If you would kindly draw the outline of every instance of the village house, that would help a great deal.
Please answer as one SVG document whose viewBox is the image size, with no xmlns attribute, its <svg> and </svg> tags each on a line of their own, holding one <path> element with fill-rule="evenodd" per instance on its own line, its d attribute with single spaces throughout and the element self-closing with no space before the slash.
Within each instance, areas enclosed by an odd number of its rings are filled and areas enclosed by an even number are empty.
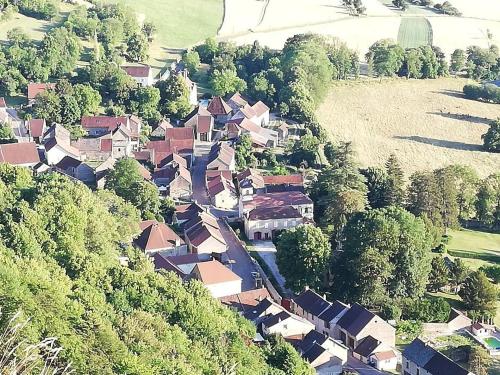
<svg viewBox="0 0 500 375">
<path fill-rule="evenodd" d="M 147 220 L 140 223 L 141 234 L 134 240 L 134 244 L 148 255 L 152 255 L 158 253 L 164 256 L 174 256 L 187 254 L 187 247 L 185 243 L 169 226 L 164 223 L 159 222 L 155 220 Z"/>
<path fill-rule="evenodd" d="M 446 375 L 450 374 L 457 375 L 475 375 L 467 370 L 466 370 L 456 363 L 418 338 L 416 338 L 412 343 L 405 348 L 402 354 L 402 358 L 401 375 Z"/>
<path fill-rule="evenodd" d="M 17 112 L 14 108 L 9 108 L 7 105 L 4 97 L 0 97 L 0 124 L 6 124 L 11 127 L 12 131 L 13 131 L 14 135 L 19 142 L 28 141 L 24 138 L 25 128 L 23 120 L 20 118 Z"/>
<path fill-rule="evenodd" d="M 264 287 L 259 287 L 258 289 L 254 289 L 235 294 L 229 295 L 218 299 L 224 304 L 229 307 L 243 315 L 247 312 L 254 311 L 256 307 L 265 299 L 270 297 L 269 291 Z"/>
<path fill-rule="evenodd" d="M 136 81 L 139 86 L 145 87 L 149 86 L 153 86 L 155 82 L 153 76 L 151 67 L 148 65 L 130 65 L 128 66 L 122 66 L 122 69 L 131 77 Z"/>
<path fill-rule="evenodd" d="M 241 134 L 247 134 L 250 136 L 253 146 L 259 148 L 272 148 L 277 146 L 278 142 L 278 135 L 277 131 L 263 127 L 248 119 L 243 117 L 244 118 L 232 119 L 227 122 L 225 126 L 227 136 L 231 139 L 231 137 L 235 138 L 236 134 L 238 138 Z M 234 129 L 238 129 L 236 133 Z"/>
<path fill-rule="evenodd" d="M 214 127 L 214 119 L 211 114 L 208 110 L 200 106 L 198 106 L 188 115 L 185 121 L 184 126 L 194 129 L 195 137 L 198 141 L 212 142 L 212 134 Z"/>
<path fill-rule="evenodd" d="M 297 191 L 304 193 L 305 192 L 304 185 L 304 180 L 302 174 L 292 174 L 288 175 L 266 175 L 262 176 L 267 193 L 274 192 Z"/>
<path fill-rule="evenodd" d="M 326 374 L 330 375 L 337 374 L 342 374 L 343 366 L 347 361 L 348 355 L 348 348 L 341 343 L 315 330 L 312 330 L 307 334 L 299 344 L 297 348 L 298 351 L 305 360 L 315 369 L 317 374 Z"/>
<path fill-rule="evenodd" d="M 43 119 L 31 119 L 27 121 L 26 122 L 26 126 L 28 133 L 29 136 L 32 141 L 38 144 L 40 144 L 43 136 L 47 129 L 46 126 L 46 121 Z"/>
<path fill-rule="evenodd" d="M 27 86 L 27 92 L 28 104 L 32 105 L 37 95 L 42 93 L 48 90 L 53 90 L 57 87 L 55 83 L 29 83 Z"/>
<path fill-rule="evenodd" d="M 340 340 L 352 350 L 355 350 L 364 338 L 371 336 L 376 339 L 392 348 L 395 346 L 395 328 L 393 327 L 381 318 L 355 302 L 344 315 L 339 319 L 337 323 L 340 333 Z"/>
<path fill-rule="evenodd" d="M 190 252 L 198 254 L 202 259 L 206 259 L 212 256 L 217 259 L 221 259 L 222 255 L 227 251 L 227 244 L 220 230 L 220 228 L 216 218 L 207 212 L 198 212 L 196 216 L 183 224 L 182 226 L 184 230 L 184 237 Z"/>
<path fill-rule="evenodd" d="M 181 279 L 185 280 L 189 278 L 195 266 L 202 261 L 198 255 L 190 253 L 184 255 L 170 256 L 166 256 L 160 253 L 154 253 L 151 257 L 156 271 L 162 270 L 166 271 L 170 271 L 176 273 Z"/>
<path fill-rule="evenodd" d="M 306 219 L 313 220 L 313 201 L 305 194 L 298 191 L 288 191 L 286 192 L 279 192 L 256 194 L 249 200 L 244 201 L 240 199 L 240 217 L 244 217 L 245 214 L 256 208 L 272 208 L 290 206 L 294 208 Z"/>
<path fill-rule="evenodd" d="M 244 219 L 244 227 L 247 238 L 251 240 L 264 240 L 268 241 L 274 239 L 281 231 L 292 228 L 305 223 L 304 219 L 297 209 L 291 206 L 286 206 L 284 207 L 277 207 L 273 208 L 269 207 L 258 207 L 245 214 Z"/>
<path fill-rule="evenodd" d="M 95 182 L 95 173 L 93 168 L 86 163 L 78 159 L 76 159 L 70 156 L 64 156 L 55 166 L 56 170 L 61 172 L 86 184 L 91 184 Z"/>
<path fill-rule="evenodd" d="M 270 109 L 262 101 L 258 101 L 258 102 L 251 106 L 250 105 L 247 99 L 242 96 L 239 92 L 236 92 L 228 99 L 227 104 L 231 107 L 234 114 L 231 118 L 231 120 L 234 119 L 246 118 L 251 121 L 258 125 L 268 125 L 270 121 Z"/>
<path fill-rule="evenodd" d="M 223 209 L 232 210 L 237 209 L 238 205 L 238 196 L 236 192 L 236 189 L 231 179 L 227 179 L 221 175 L 211 179 L 212 180 L 207 181 L 207 191 L 212 203 L 215 207 Z"/>
<path fill-rule="evenodd" d="M 176 167 L 171 166 L 167 166 L 160 169 L 157 169 L 153 172 L 152 179 L 155 184 L 158 188 L 160 195 L 165 196 L 169 196 L 175 199 L 187 200 L 191 198 L 192 194 L 192 183 L 191 174 L 188 169 L 178 164 Z"/>
<path fill-rule="evenodd" d="M 75 159 L 80 160 L 82 159 L 80 152 L 78 149 L 70 145 L 70 143 L 65 140 L 65 137 L 56 137 L 54 138 L 49 138 L 44 142 L 45 152 L 45 158 L 48 165 L 55 165 L 60 162 L 63 158 L 68 156 Z"/>
<path fill-rule="evenodd" d="M 290 308 L 292 312 L 308 320 L 314 324 L 317 331 L 335 338 L 340 338 L 340 332 L 336 322 L 349 310 L 349 306 L 341 302 L 336 300 L 332 303 L 326 300 L 326 298 L 321 296 L 307 287 L 302 293 L 291 301 Z"/>
<path fill-rule="evenodd" d="M 240 293 L 242 288 L 242 279 L 237 275 L 218 261 L 214 259 L 206 262 L 197 263 L 192 272 L 192 275 L 198 280 L 202 282 L 214 298 L 219 298 Z"/>
<path fill-rule="evenodd" d="M 27 167 L 32 168 L 39 163 L 40 163 L 40 159 L 36 144 L 32 142 L 24 142 L 22 143 L 18 143 L 0 144 L 0 163 L 7 163 L 13 165 Z"/>
<path fill-rule="evenodd" d="M 87 132 L 88 136 L 95 137 L 100 137 L 113 132 L 122 125 L 123 125 L 122 129 L 126 129 L 130 138 L 130 148 L 137 151 L 140 143 L 141 121 L 136 115 L 126 116 L 120 116 L 116 117 L 108 116 L 83 116 L 81 120 L 82 128 Z"/>
<path fill-rule="evenodd" d="M 379 370 L 395 370 L 397 366 L 397 356 L 394 350 L 389 346 L 371 336 L 368 336 L 362 339 L 353 352 L 353 356 L 366 364 L 372 365 Z"/>
<path fill-rule="evenodd" d="M 205 211 L 201 206 L 194 202 L 192 203 L 176 205 L 175 210 L 172 216 L 172 223 L 177 225 L 183 229 L 183 224 L 192 220 L 196 218 L 198 214 Z"/>
<path fill-rule="evenodd" d="M 236 169 L 235 152 L 233 148 L 226 143 L 223 142 L 219 142 L 214 144 L 211 148 L 208 158 L 207 170 L 228 170 L 233 171 Z"/>
<path fill-rule="evenodd" d="M 153 138 L 158 138 L 165 139 L 166 129 L 171 128 L 173 128 L 173 126 L 168 119 L 161 119 L 156 126 L 154 126 L 151 132 L 150 136 Z"/>
<path fill-rule="evenodd" d="M 281 312 L 269 316 L 262 320 L 261 325 L 261 329 L 264 336 L 275 334 L 279 334 L 285 338 L 301 339 L 307 335 L 310 331 L 314 329 L 314 325 L 308 321 L 283 309 Z"/>
<path fill-rule="evenodd" d="M 97 137 L 84 137 L 70 143 L 78 149 L 87 160 L 98 161 L 102 161 L 107 159 L 110 157 L 116 159 L 131 156 L 133 148 L 131 133 L 125 125 L 121 124 L 119 126 L 110 132 Z"/>
<path fill-rule="evenodd" d="M 210 102 L 207 108 L 208 112 L 214 117 L 217 123 L 225 123 L 229 120 L 232 109 L 220 96 L 214 96 Z"/>
<path fill-rule="evenodd" d="M 264 180 L 261 174 L 256 169 L 248 168 L 241 172 L 236 175 L 236 179 L 238 183 L 239 191 L 240 196 L 243 201 L 248 201 L 253 199 L 253 195 L 266 192 Z"/>
<path fill-rule="evenodd" d="M 245 312 L 243 316 L 247 319 L 251 321 L 258 327 L 262 321 L 268 317 L 279 313 L 285 311 L 284 307 L 280 305 L 273 301 L 270 297 L 265 297 L 267 298 L 262 299 L 259 303 L 250 309 Z"/>
<path fill-rule="evenodd" d="M 146 158 L 152 164 L 159 169 L 164 166 L 166 162 L 166 159 L 170 159 L 172 154 L 176 154 L 182 157 L 186 160 L 188 169 L 191 167 L 194 159 L 194 140 L 186 139 L 188 140 L 167 139 L 169 140 L 160 140 L 148 142 L 145 148 L 140 152 L 145 151 L 149 153 Z M 139 160 L 136 153 L 136 159 Z"/>
</svg>

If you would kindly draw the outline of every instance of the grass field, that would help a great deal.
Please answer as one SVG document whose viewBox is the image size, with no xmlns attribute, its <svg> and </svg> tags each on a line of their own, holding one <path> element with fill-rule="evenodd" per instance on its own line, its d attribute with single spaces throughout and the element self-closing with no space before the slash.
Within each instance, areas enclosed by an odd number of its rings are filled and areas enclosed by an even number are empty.
<svg viewBox="0 0 500 375">
<path fill-rule="evenodd" d="M 426 18 L 422 17 L 413 17 L 411 18 L 402 18 L 398 34 L 398 43 L 404 48 L 412 48 L 421 46 L 426 45 L 432 45 L 432 28 L 429 22 Z"/>
<path fill-rule="evenodd" d="M 484 265 L 493 264 L 500 264 L 500 234 L 497 234 L 463 229 L 459 231 L 449 231 L 451 238 L 447 246 L 448 254 L 453 257 L 461 257 L 464 262 L 474 269 L 476 269 Z"/>
<path fill-rule="evenodd" d="M 154 23 L 157 29 L 155 37 L 149 51 L 150 58 L 148 62 L 152 67 L 155 75 L 171 61 L 179 57 L 182 49 L 204 40 L 208 37 L 215 37 L 223 19 L 223 0 L 192 0 L 186 1 L 164 0 L 102 0 L 107 3 L 119 3 L 127 5 L 136 12 L 139 22 L 148 21 Z"/>
<path fill-rule="evenodd" d="M 452 78 L 431 80 L 409 80 L 403 79 L 369 80 L 338 83 L 334 85 L 326 99 L 317 112 L 320 121 L 329 131 L 336 140 L 352 141 L 357 154 L 357 158 L 363 167 L 381 165 L 385 162 L 391 153 L 396 154 L 402 164 L 407 176 L 416 171 L 433 169 L 452 164 L 470 165 L 483 177 L 497 171 L 500 164 L 500 154 L 483 152 L 481 136 L 487 131 L 490 120 L 500 116 L 500 107 L 495 104 L 489 104 L 465 99 L 462 95 L 462 89 L 467 80 Z"/>
</svg>

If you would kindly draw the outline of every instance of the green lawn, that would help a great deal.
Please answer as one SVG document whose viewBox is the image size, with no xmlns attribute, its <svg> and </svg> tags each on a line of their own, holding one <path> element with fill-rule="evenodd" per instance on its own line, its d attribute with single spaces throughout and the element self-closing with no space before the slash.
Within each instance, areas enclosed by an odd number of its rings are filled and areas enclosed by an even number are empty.
<svg viewBox="0 0 500 375">
<path fill-rule="evenodd" d="M 417 47 L 425 45 L 432 45 L 432 28 L 429 22 L 426 18 L 422 17 L 412 17 L 410 18 L 402 18 L 398 34 L 398 43 L 404 48 L 410 48 Z"/>
<path fill-rule="evenodd" d="M 104 0 L 104 2 L 125 4 L 135 11 L 140 21 L 146 20 L 154 23 L 157 29 L 156 38 L 150 50 L 151 59 L 149 63 L 155 68 L 159 68 L 170 60 L 178 56 L 179 49 L 188 47 L 201 41 L 211 36 L 216 36 L 218 29 L 222 23 L 223 17 L 223 0 L 186 0 L 182 1 L 168 0 Z"/>
<path fill-rule="evenodd" d="M 469 230 L 464 229 L 457 231 L 449 231 L 451 238 L 447 246 L 448 254 L 452 257 L 459 257 L 472 268 L 476 269 L 484 265 L 493 264 L 500 264 L 500 234 Z"/>
</svg>

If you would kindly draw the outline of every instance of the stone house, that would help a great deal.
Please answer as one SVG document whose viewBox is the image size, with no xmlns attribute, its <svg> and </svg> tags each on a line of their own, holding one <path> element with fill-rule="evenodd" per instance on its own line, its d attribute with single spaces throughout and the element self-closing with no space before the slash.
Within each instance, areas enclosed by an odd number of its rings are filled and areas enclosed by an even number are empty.
<svg viewBox="0 0 500 375">
<path fill-rule="evenodd" d="M 135 245 L 149 255 L 160 253 L 163 256 L 174 256 L 187 254 L 187 246 L 183 240 L 167 225 L 164 223 L 159 222 L 155 220 L 147 220 L 140 223 L 141 234 L 133 241 Z"/>
</svg>

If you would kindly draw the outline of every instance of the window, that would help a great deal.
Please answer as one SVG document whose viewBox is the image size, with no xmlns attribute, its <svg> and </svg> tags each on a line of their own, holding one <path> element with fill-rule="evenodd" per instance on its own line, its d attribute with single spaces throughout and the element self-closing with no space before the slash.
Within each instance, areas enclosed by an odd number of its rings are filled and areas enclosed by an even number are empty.
<svg viewBox="0 0 500 375">
<path fill-rule="evenodd" d="M 407 370 L 409 367 L 409 363 L 410 362 L 406 361 L 406 366 Z"/>
</svg>

